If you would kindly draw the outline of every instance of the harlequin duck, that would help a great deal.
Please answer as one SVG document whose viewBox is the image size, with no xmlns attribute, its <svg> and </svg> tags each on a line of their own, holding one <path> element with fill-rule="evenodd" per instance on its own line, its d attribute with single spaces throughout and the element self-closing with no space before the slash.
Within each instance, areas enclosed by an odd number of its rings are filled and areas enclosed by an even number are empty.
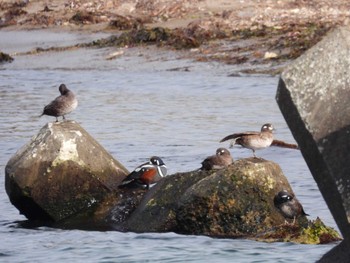
<svg viewBox="0 0 350 263">
<path fill-rule="evenodd" d="M 118 187 L 121 188 L 144 188 L 149 189 L 149 185 L 158 182 L 162 177 L 166 176 L 167 172 L 167 168 L 162 159 L 156 156 L 152 156 L 149 161 L 140 165 L 132 172 L 126 177 Z"/>
<path fill-rule="evenodd" d="M 303 207 L 294 195 L 293 193 L 289 193 L 285 190 L 283 190 L 276 194 L 274 198 L 274 204 L 275 206 L 278 210 L 285 218 L 285 219 L 293 219 L 293 223 L 291 224 L 294 224 L 296 219 L 297 218 L 301 216 L 309 216 L 309 215 L 305 213 Z M 287 220 L 286 221 L 287 224 Z"/>
</svg>

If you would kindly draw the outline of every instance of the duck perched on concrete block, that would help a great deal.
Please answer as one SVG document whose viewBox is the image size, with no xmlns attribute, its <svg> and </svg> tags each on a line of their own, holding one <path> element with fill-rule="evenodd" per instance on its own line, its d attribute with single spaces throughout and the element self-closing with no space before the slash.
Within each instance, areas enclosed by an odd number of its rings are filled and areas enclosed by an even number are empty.
<svg viewBox="0 0 350 263">
<path fill-rule="evenodd" d="M 65 119 L 65 115 L 66 115 L 73 111 L 78 105 L 78 101 L 76 98 L 75 94 L 67 88 L 65 84 L 61 84 L 59 87 L 59 91 L 61 95 L 56 98 L 47 105 L 44 108 L 43 113 L 39 116 L 46 115 L 57 117 L 56 118 L 56 122 L 58 122 L 58 117 L 62 116 L 64 121 Z"/>
</svg>

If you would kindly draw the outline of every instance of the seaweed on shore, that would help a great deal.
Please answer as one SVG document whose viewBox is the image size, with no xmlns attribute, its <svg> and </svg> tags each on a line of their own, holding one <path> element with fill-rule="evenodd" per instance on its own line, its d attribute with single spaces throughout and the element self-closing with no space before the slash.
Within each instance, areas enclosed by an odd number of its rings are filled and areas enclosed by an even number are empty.
<svg viewBox="0 0 350 263">
<path fill-rule="evenodd" d="M 12 62 L 14 59 L 9 55 L 0 51 L 0 64 L 6 62 Z"/>
</svg>

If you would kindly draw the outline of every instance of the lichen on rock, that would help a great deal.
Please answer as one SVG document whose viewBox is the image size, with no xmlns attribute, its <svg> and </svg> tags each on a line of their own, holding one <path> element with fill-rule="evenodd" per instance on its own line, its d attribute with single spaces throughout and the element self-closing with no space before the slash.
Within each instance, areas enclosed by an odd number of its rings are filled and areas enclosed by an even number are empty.
<svg viewBox="0 0 350 263">
<path fill-rule="evenodd" d="M 116 189 L 118 184 L 128 172 L 128 171 L 94 140 L 83 128 L 73 121 L 66 121 L 46 124 L 29 143 L 21 148 L 8 162 L 5 169 L 5 187 L 11 201 L 28 219 L 60 221 L 83 211 L 90 209 L 100 202 L 106 195 Z"/>
<path fill-rule="evenodd" d="M 141 232 L 171 232 L 229 238 L 245 238 L 268 241 L 290 241 L 302 243 L 323 243 L 336 240 L 337 231 L 332 231 L 321 223 L 308 222 L 305 216 L 301 217 L 295 225 L 284 225 L 285 219 L 274 206 L 273 200 L 276 193 L 283 189 L 292 192 L 291 188 L 277 163 L 258 158 L 239 159 L 225 169 L 205 171 L 198 170 L 166 176 L 148 190 L 140 189 L 119 189 L 118 186 L 128 173 L 126 169 L 110 155 L 82 128 L 77 123 L 70 121 L 46 124 L 33 139 L 10 159 L 6 167 L 5 186 L 11 202 L 30 220 L 39 220 L 52 223 L 54 227 Z"/>
<path fill-rule="evenodd" d="M 134 198 L 134 206 L 125 207 L 123 202 L 123 209 L 119 209 L 118 203 L 107 218 L 123 218 L 123 220 L 109 220 L 114 228 L 122 231 L 145 232 L 173 232 L 184 234 L 205 235 L 214 237 L 235 238 L 246 238 L 261 241 L 274 242 L 278 241 L 314 244 L 337 241 L 341 238 L 336 231 L 326 226 L 318 219 L 314 221 L 309 221 L 303 216 L 299 218 L 295 224 L 285 224 L 285 220 L 274 206 L 273 201 L 274 195 L 282 189 L 292 191 L 288 182 L 278 165 L 272 162 L 257 158 L 249 158 L 236 161 L 226 169 L 207 171 L 196 170 L 191 172 L 169 175 L 148 191 L 125 191 L 121 194 L 128 194 L 128 202 Z M 323 229 L 317 232 L 313 229 Z"/>
</svg>

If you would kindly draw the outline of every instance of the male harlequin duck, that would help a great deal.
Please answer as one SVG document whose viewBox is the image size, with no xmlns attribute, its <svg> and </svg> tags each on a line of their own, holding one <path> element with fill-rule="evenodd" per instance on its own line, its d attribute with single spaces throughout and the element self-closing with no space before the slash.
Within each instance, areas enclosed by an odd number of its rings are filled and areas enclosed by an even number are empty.
<svg viewBox="0 0 350 263">
<path fill-rule="evenodd" d="M 296 217 L 297 218 L 301 216 L 309 216 L 309 215 L 305 213 L 303 208 L 299 201 L 296 198 L 293 193 L 288 193 L 287 191 L 283 190 L 276 194 L 274 198 L 274 204 L 275 206 L 278 210 L 285 218 L 285 219 L 293 219 L 293 223 L 291 224 L 295 224 Z M 287 220 L 285 221 L 287 224 Z"/>
<path fill-rule="evenodd" d="M 152 156 L 148 162 L 144 163 L 139 166 L 125 178 L 122 182 L 118 187 L 121 188 L 144 188 L 149 189 L 149 185 L 155 183 L 167 174 L 167 168 L 162 159 L 156 156 Z"/>
<path fill-rule="evenodd" d="M 254 157 L 256 157 L 255 152 L 255 150 L 269 147 L 272 143 L 274 139 L 273 137 L 273 133 L 274 127 L 269 123 L 262 125 L 261 132 L 245 132 L 232 134 L 227 136 L 219 142 L 223 142 L 229 140 L 233 140 L 230 144 L 230 148 L 231 148 L 236 144 L 240 145 L 245 148 L 251 149 L 253 152 Z"/>
<path fill-rule="evenodd" d="M 205 170 L 220 169 L 224 168 L 228 166 L 233 163 L 233 159 L 229 151 L 225 148 L 219 148 L 216 150 L 216 154 L 208 157 L 201 163 L 202 165 L 201 170 Z"/>
<path fill-rule="evenodd" d="M 58 117 L 61 116 L 65 119 L 65 115 L 71 112 L 77 107 L 78 103 L 78 102 L 73 92 L 68 89 L 65 84 L 61 84 L 59 87 L 59 92 L 60 90 L 61 95 L 54 99 L 54 100 L 44 107 L 43 113 L 39 116 L 46 115 L 52 116 L 56 117 L 56 122 L 58 122 Z"/>
</svg>

